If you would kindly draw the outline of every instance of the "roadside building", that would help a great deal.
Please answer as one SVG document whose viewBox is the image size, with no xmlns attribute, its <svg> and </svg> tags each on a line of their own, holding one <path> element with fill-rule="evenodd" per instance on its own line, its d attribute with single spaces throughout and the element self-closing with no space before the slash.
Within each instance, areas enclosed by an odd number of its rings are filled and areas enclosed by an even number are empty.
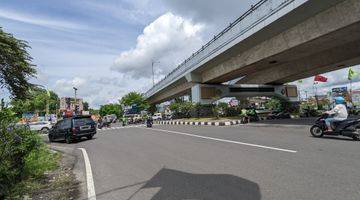
<svg viewBox="0 0 360 200">
<path fill-rule="evenodd" d="M 83 99 L 81 98 L 77 98 L 75 103 L 75 99 L 71 97 L 61 97 L 60 102 L 60 113 L 63 115 L 69 115 L 75 113 L 82 113 L 83 109 Z"/>
</svg>

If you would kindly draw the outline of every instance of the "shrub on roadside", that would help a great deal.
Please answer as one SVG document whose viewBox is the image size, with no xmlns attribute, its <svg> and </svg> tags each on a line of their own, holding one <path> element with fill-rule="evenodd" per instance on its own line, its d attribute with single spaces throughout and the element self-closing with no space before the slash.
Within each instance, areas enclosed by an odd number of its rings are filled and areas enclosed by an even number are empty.
<svg viewBox="0 0 360 200">
<path fill-rule="evenodd" d="M 223 102 L 219 102 L 216 106 L 217 106 L 219 110 L 219 114 L 224 117 L 225 115 L 226 117 L 226 110 L 228 109 L 229 105 L 227 103 Z"/>
<path fill-rule="evenodd" d="M 20 182 L 29 179 L 38 179 L 43 175 L 45 171 L 56 168 L 57 162 L 56 155 L 49 151 L 38 134 L 23 126 L 15 126 L 13 117 L 8 109 L 2 109 L 0 112 L 0 199 L 4 199 L 6 197 L 10 199 L 17 195 L 21 196 L 23 191 L 18 186 Z"/>
<path fill-rule="evenodd" d="M 197 118 L 212 117 L 216 118 L 225 117 L 233 117 L 239 115 L 241 111 L 239 107 L 230 107 L 227 103 L 221 102 L 217 105 L 213 104 L 201 105 L 203 104 L 193 104 L 192 102 L 188 101 L 184 101 L 182 102 L 173 102 L 169 107 L 173 114 L 173 118 L 175 119 L 180 118 L 191 118 L 189 117 Z"/>
<path fill-rule="evenodd" d="M 238 107 L 227 107 L 225 110 L 225 116 L 228 117 L 233 117 L 237 116 L 241 113 L 241 109 Z"/>
<path fill-rule="evenodd" d="M 191 115 L 191 117 L 198 118 L 209 117 L 213 117 L 214 115 L 213 108 L 216 106 L 211 104 L 204 105 L 197 103 L 199 104 L 195 104 L 195 106 L 193 108 Z"/>
<path fill-rule="evenodd" d="M 174 118 L 190 118 L 191 116 L 192 111 L 194 107 L 193 103 L 189 101 L 185 101 L 183 102 L 175 102 L 171 104 L 170 105 L 170 109 L 173 113 Z"/>
</svg>

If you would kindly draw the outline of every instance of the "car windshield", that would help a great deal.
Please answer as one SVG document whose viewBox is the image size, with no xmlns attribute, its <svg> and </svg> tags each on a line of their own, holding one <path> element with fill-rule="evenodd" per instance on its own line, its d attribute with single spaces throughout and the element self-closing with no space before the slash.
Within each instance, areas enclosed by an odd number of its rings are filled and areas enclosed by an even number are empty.
<svg viewBox="0 0 360 200">
<path fill-rule="evenodd" d="M 90 118 L 75 118 L 74 121 L 74 125 L 75 127 L 87 125 L 90 125 L 94 123 L 92 119 Z"/>
</svg>

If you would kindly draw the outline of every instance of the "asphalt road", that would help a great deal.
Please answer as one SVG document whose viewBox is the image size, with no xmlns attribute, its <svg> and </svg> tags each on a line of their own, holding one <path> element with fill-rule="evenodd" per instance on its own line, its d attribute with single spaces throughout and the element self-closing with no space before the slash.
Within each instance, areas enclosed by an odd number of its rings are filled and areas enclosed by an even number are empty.
<svg viewBox="0 0 360 200">
<path fill-rule="evenodd" d="M 150 129 L 141 127 L 113 129 L 104 131 L 99 131 L 93 140 L 80 142 L 68 145 L 63 143 L 52 143 L 56 146 L 64 146 L 76 149 L 81 147 L 86 149 L 90 159 L 94 180 L 97 199 L 124 199 L 165 200 L 196 199 L 210 200 L 273 199 L 279 200 L 302 199 L 345 199 L 360 200 L 360 142 L 356 142 L 343 138 L 339 139 L 329 138 L 314 138 L 310 136 L 306 128 L 289 128 L 240 126 L 222 127 L 174 126 L 160 125 Z"/>
</svg>

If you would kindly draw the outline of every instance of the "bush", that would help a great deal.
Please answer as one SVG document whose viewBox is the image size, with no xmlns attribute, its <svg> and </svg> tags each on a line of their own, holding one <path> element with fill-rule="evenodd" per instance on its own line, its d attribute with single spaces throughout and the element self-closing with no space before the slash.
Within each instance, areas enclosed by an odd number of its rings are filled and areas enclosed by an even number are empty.
<svg viewBox="0 0 360 200">
<path fill-rule="evenodd" d="M 225 110 L 225 116 L 228 117 L 232 117 L 237 116 L 239 115 L 241 111 L 240 111 L 239 107 L 227 107 Z"/>
<path fill-rule="evenodd" d="M 188 102 L 175 102 L 169 105 L 170 110 L 173 112 L 173 117 L 176 118 L 190 118 L 192 116 L 192 112 L 195 106 L 194 106 L 192 102 L 186 101 Z"/>
<path fill-rule="evenodd" d="M 226 110 L 228 109 L 229 105 L 227 103 L 223 102 L 219 102 L 217 106 L 219 110 L 219 114 L 222 116 L 226 116 Z"/>
<path fill-rule="evenodd" d="M 215 105 L 210 104 L 204 105 L 199 104 L 195 104 L 194 108 L 193 108 L 191 116 L 197 118 L 207 117 L 211 117 L 214 116 L 214 109 Z"/>
<path fill-rule="evenodd" d="M 13 117 L 7 108 L 0 111 L 0 184 L 0 199 L 7 197 L 11 198 L 15 195 L 21 195 L 21 191 L 17 190 L 16 187 L 21 181 L 28 179 L 36 179 L 41 177 L 45 171 L 56 168 L 57 164 L 56 154 L 50 153 L 46 146 L 38 134 L 25 127 L 17 127 L 11 120 Z"/>
<path fill-rule="evenodd" d="M 220 117 L 220 108 L 218 106 L 214 106 L 212 109 L 213 115 L 214 118 L 215 116 L 215 119 L 219 119 Z"/>
<path fill-rule="evenodd" d="M 183 115 L 183 117 L 188 118 L 189 118 L 191 117 L 191 113 L 194 107 L 193 103 L 191 102 L 184 102 L 180 104 L 180 110 L 179 110 Z"/>
<path fill-rule="evenodd" d="M 272 97 L 268 102 L 266 102 L 265 106 L 267 109 L 274 110 L 281 110 L 282 108 L 282 103 L 280 99 L 276 97 Z"/>
</svg>

